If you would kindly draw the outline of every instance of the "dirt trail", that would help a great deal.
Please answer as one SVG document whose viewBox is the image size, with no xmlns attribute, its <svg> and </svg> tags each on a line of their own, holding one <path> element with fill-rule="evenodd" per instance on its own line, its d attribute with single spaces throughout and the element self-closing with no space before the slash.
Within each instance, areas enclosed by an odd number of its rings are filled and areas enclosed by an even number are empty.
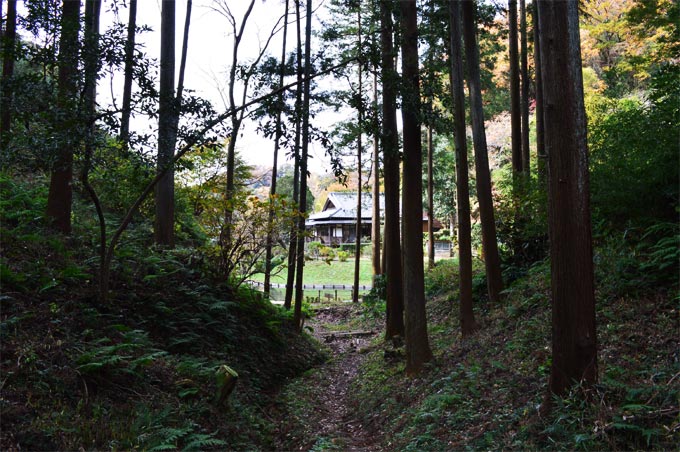
<svg viewBox="0 0 680 452">
<path fill-rule="evenodd" d="M 284 407 L 282 414 L 284 419 L 278 432 L 280 449 L 304 450 L 379 451 L 379 433 L 364 426 L 358 417 L 351 399 L 351 386 L 366 355 L 363 351 L 378 332 L 363 329 L 357 334 L 347 334 L 358 331 L 348 329 L 347 322 L 354 316 L 358 315 L 356 306 L 347 304 L 332 306 L 318 310 L 315 317 L 309 324 L 313 329 L 312 333 L 321 343 L 325 343 L 330 349 L 332 354 L 331 359 L 311 374 L 293 382 L 297 407 L 294 413 Z"/>
</svg>

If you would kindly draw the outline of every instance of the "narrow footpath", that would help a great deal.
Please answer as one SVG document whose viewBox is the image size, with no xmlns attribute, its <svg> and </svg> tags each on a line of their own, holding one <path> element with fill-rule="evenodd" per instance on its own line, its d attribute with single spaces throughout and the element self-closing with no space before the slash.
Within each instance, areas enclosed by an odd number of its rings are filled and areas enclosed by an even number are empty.
<svg viewBox="0 0 680 452">
<path fill-rule="evenodd" d="M 358 306 L 345 303 L 317 309 L 314 317 L 306 323 L 313 329 L 310 333 L 329 348 L 330 359 L 323 365 L 310 371 L 304 376 L 290 382 L 284 389 L 273 407 L 274 415 L 281 420 L 275 434 L 277 439 L 276 450 L 320 451 L 325 450 L 379 452 L 380 433 L 365 427 L 356 414 L 356 405 L 351 396 L 352 383 L 357 375 L 372 340 L 378 333 L 376 328 L 355 327 L 351 320 L 361 315 Z"/>
</svg>

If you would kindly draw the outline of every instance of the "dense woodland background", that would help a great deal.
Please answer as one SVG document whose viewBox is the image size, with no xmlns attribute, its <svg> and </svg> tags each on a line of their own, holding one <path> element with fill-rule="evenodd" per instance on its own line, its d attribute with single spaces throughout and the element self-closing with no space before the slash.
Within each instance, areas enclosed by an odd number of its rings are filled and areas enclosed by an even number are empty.
<svg viewBox="0 0 680 452">
<path fill-rule="evenodd" d="M 227 37 L 213 45 L 231 55 L 220 106 L 184 87 L 193 3 L 186 0 L 186 17 L 175 17 L 176 1 L 162 1 L 161 28 L 151 30 L 137 14 L 137 0 L 8 0 L 2 2 L 0 126 L 0 347 L 0 447 L 4 450 L 225 450 L 350 450 L 353 443 L 318 426 L 315 409 L 342 405 L 359 426 L 366 450 L 558 449 L 674 450 L 680 440 L 679 270 L 680 8 L 672 0 L 492 1 L 267 0 L 265 6 L 282 17 L 271 30 L 260 30 L 264 45 L 258 55 L 243 55 L 244 30 L 257 25 L 257 2 L 209 1 L 207 13 L 223 16 Z M 385 194 L 384 227 L 373 229 L 372 253 L 346 247 L 336 255 L 355 260 L 354 283 L 358 285 L 361 261 L 371 261 L 373 290 L 351 304 L 322 306 L 305 293 L 305 216 L 338 189 Z M 246 121 L 257 123 L 257 133 L 271 140 L 271 167 L 248 166 L 240 142 Z M 434 261 L 433 236 L 422 231 L 422 210 L 449 226 L 436 236 L 454 242 L 454 257 Z M 321 331 L 373 333 L 361 350 L 328 348 L 317 341 Z M 308 166 L 310 142 L 324 147 L 333 176 L 312 174 Z M 320 378 L 344 373 L 339 363 L 349 366 L 342 397 L 333 400 Z M 288 280 L 282 307 L 269 302 L 271 277 L 284 271 Z M 153 36 L 161 42 L 159 55 L 149 54 L 139 36 Z M 319 119 L 330 109 L 346 119 L 329 125 Z M 252 290 L 246 281 L 263 274 L 265 292 Z M 109 28 L 99 26 L 104 14 L 117 18 Z"/>
</svg>

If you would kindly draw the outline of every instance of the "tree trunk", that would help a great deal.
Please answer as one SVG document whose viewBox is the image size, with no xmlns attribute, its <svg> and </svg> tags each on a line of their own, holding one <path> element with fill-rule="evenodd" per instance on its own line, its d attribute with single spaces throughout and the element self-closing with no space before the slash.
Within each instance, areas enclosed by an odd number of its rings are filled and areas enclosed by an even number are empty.
<svg viewBox="0 0 680 452">
<path fill-rule="evenodd" d="M 470 207 L 467 150 L 467 145 L 465 121 L 465 107 L 462 51 L 461 38 L 460 10 L 461 0 L 449 2 L 450 26 L 451 72 L 451 82 L 454 110 L 454 129 L 456 164 L 456 178 L 458 213 L 459 272 L 460 276 L 460 315 L 461 328 L 463 337 L 469 337 L 477 328 L 472 305 L 472 267 Z"/>
<path fill-rule="evenodd" d="M 130 137 L 129 134 L 129 126 L 131 114 L 131 103 L 134 60 L 134 55 L 136 32 L 137 0 L 130 0 L 129 6 L 127 32 L 127 37 L 125 45 L 124 70 L 124 80 L 122 106 L 121 124 L 120 133 L 120 140 L 124 146 L 128 146 Z"/>
<path fill-rule="evenodd" d="M 161 22 L 160 88 L 159 93 L 159 120 L 158 143 L 157 172 L 162 171 L 172 159 L 174 154 L 174 139 L 175 93 L 175 2 L 171 0 L 162 1 Z M 174 244 L 174 169 L 170 168 L 156 186 L 155 195 L 155 204 L 156 218 L 154 226 L 156 244 L 172 248 Z"/>
<path fill-rule="evenodd" d="M 300 189 L 299 193 L 300 201 L 300 214 L 298 222 L 297 265 L 294 317 L 294 324 L 298 329 L 302 329 L 302 311 L 304 260 L 305 230 L 305 216 L 307 208 L 307 201 L 306 197 L 307 187 L 307 165 L 309 141 L 310 137 L 309 112 L 311 82 L 309 78 L 311 71 L 311 18 L 313 13 L 312 6 L 312 0 L 307 0 L 306 7 L 304 70 L 303 102 L 302 109 L 302 150 L 300 162 Z"/>
<path fill-rule="evenodd" d="M 526 10 L 525 0 L 520 0 L 520 43 L 521 41 L 520 56 L 521 86 L 521 128 L 522 132 L 521 139 L 522 168 L 527 180 L 530 173 L 530 150 L 529 127 L 529 92 L 530 82 L 528 72 L 528 66 L 527 33 Z"/>
<path fill-rule="evenodd" d="M 465 1 L 462 6 L 463 31 L 465 44 L 472 126 L 475 155 L 476 181 L 482 229 L 482 242 L 485 258 L 485 264 L 489 297 L 492 302 L 500 302 L 500 293 L 503 289 L 494 215 L 490 173 L 488 160 L 481 89 L 480 74 L 479 50 L 476 37 L 476 24 L 474 16 L 474 2 Z"/>
<path fill-rule="evenodd" d="M 243 110 L 240 114 L 231 116 L 231 128 L 227 151 L 227 161 L 226 176 L 224 222 L 223 229 L 221 232 L 220 243 L 222 250 L 222 266 L 226 279 L 231 278 L 231 271 L 234 263 L 230 262 L 230 253 L 232 245 L 233 201 L 236 195 L 235 188 L 235 153 L 237 138 L 244 115 Z M 246 24 L 255 4 L 255 0 L 251 0 L 243 17 L 240 28 L 237 30 L 236 22 L 235 18 L 231 17 L 231 22 L 234 39 L 232 50 L 232 60 L 229 75 L 228 97 L 230 108 L 233 109 L 236 107 L 235 95 L 236 71 L 238 64 L 238 52 Z"/>
<path fill-rule="evenodd" d="M 422 371 L 423 365 L 432 359 L 427 333 L 427 322 L 425 308 L 422 233 L 422 149 L 419 120 L 420 102 L 417 21 L 417 12 L 416 3 L 411 1 L 400 1 L 403 36 L 402 41 L 402 74 L 403 78 L 402 105 L 404 169 L 403 190 L 403 213 L 402 220 L 404 230 L 403 243 L 404 287 L 406 364 L 406 375 L 416 375 Z"/>
<path fill-rule="evenodd" d="M 8 0 L 7 14 L 5 30 L 2 36 L 3 64 L 2 75 L 2 88 L 0 106 L 0 150 L 5 151 L 10 139 L 11 121 L 12 97 L 12 92 L 10 84 L 14 73 L 14 67 L 16 43 L 16 25 L 17 21 L 16 0 Z"/>
<path fill-rule="evenodd" d="M 434 233 L 433 229 L 434 225 L 434 212 L 433 189 L 434 185 L 433 180 L 433 146 L 432 125 L 428 125 L 427 132 L 427 160 L 428 164 L 427 171 L 427 200 L 428 204 L 427 208 L 428 214 L 428 267 L 430 270 L 434 268 L 435 264 L 435 254 Z"/>
<path fill-rule="evenodd" d="M 380 204 L 380 180 L 379 171 L 380 167 L 379 156 L 379 139 L 378 126 L 379 122 L 378 115 L 378 97 L 377 74 L 377 67 L 373 82 L 373 93 L 374 115 L 373 120 L 374 124 L 373 137 L 373 173 L 372 196 L 373 200 L 372 219 L 372 250 L 373 284 L 375 287 L 375 276 L 382 274 L 381 261 L 381 227 Z"/>
<path fill-rule="evenodd" d="M 574 383 L 589 387 L 597 382 L 597 353 L 594 286 L 589 195 L 588 155 L 585 108 L 584 107 L 579 32 L 578 1 L 554 2 L 540 1 L 539 6 L 540 57 L 543 83 L 545 130 L 545 145 L 549 152 L 548 167 L 552 306 L 552 361 L 549 389 L 553 394 L 564 395 Z"/>
<path fill-rule="evenodd" d="M 358 108 L 357 162 L 358 189 L 357 192 L 357 205 L 355 237 L 355 257 L 354 278 L 352 300 L 354 303 L 358 303 L 358 295 L 361 251 L 362 211 L 362 163 L 363 143 L 362 139 L 363 113 L 363 77 L 361 51 L 362 40 L 361 15 L 361 4 L 359 1 L 358 8 L 358 50 L 359 54 L 358 71 L 358 95 L 359 99 Z"/>
<path fill-rule="evenodd" d="M 99 236 L 100 272 L 99 277 L 100 281 L 99 288 L 103 287 L 101 283 L 106 256 L 106 223 L 100 199 L 89 181 L 89 172 L 91 168 L 92 157 L 94 153 L 95 139 L 96 88 L 98 75 L 99 49 L 99 29 L 101 5 L 101 0 L 87 0 L 85 16 L 84 53 L 85 78 L 84 89 L 84 98 L 86 133 L 84 146 L 85 154 L 80 179 L 82 184 L 92 201 L 98 217 L 100 237 Z M 105 298 L 102 293 L 98 293 L 100 299 Z"/>
<path fill-rule="evenodd" d="M 46 214 L 48 221 L 54 229 L 64 234 L 70 234 L 71 230 L 72 185 L 74 148 L 78 140 L 75 128 L 78 87 L 78 75 L 80 15 L 80 1 L 63 1 L 62 9 L 60 45 L 58 60 L 58 107 L 61 112 L 58 149 L 51 175 L 47 204 Z"/>
<path fill-rule="evenodd" d="M 186 5 L 185 23 L 184 25 L 180 64 L 176 94 L 174 101 L 175 106 L 173 120 L 173 152 L 176 145 L 179 119 L 181 112 L 181 107 L 183 95 L 185 70 L 188 51 L 188 42 L 191 19 L 192 5 L 192 0 L 187 0 Z"/>
<path fill-rule="evenodd" d="M 396 92 L 398 84 L 398 78 L 395 68 L 395 50 L 393 44 L 393 26 L 391 4 L 388 0 L 380 0 L 381 26 L 381 61 L 383 104 L 382 141 L 385 202 L 384 215 L 384 263 L 383 267 L 386 278 L 386 339 L 390 339 L 396 336 L 404 337 L 405 333 L 403 314 L 403 298 L 401 252 L 399 199 L 400 195 L 400 173 L 399 145 L 396 112 Z"/>
<path fill-rule="evenodd" d="M 301 23 L 300 6 L 300 0 L 295 0 L 296 16 L 296 37 L 297 41 L 296 50 L 296 65 L 297 83 L 295 109 L 295 132 L 294 155 L 293 192 L 293 200 L 299 211 L 299 185 L 301 142 L 302 101 L 303 93 L 303 69 L 302 60 L 303 56 L 302 49 Z M 289 310 L 292 305 L 292 300 L 294 292 L 295 276 L 297 260 L 297 246 L 298 222 L 296 221 L 292 227 L 291 232 L 288 257 L 288 268 L 286 290 L 284 303 L 284 307 Z"/>
<path fill-rule="evenodd" d="M 519 64 L 518 45 L 517 12 L 517 0 L 509 0 L 508 5 L 509 37 L 510 88 L 511 100 L 510 110 L 511 114 L 511 149 L 513 173 L 515 177 L 523 172 L 522 159 L 522 145 L 521 136 L 522 132 L 521 125 Z"/>
<path fill-rule="evenodd" d="M 265 259 L 264 292 L 270 294 L 270 286 L 272 266 L 273 228 L 275 213 L 273 202 L 276 192 L 278 156 L 282 131 L 281 120 L 283 105 L 283 91 L 278 98 L 279 108 L 277 112 L 274 150 L 270 192 L 270 201 L 271 205 L 269 213 Z M 279 75 L 279 87 L 283 86 L 284 82 L 287 33 L 288 27 L 288 12 L 289 2 L 286 0 L 285 5 L 284 19 L 283 38 L 280 70 Z"/>
<path fill-rule="evenodd" d="M 536 139 L 537 169 L 539 181 L 541 187 L 546 187 L 547 183 L 546 155 L 544 143 L 544 133 L 543 100 L 542 73 L 540 55 L 540 41 L 539 36 L 540 32 L 539 21 L 539 14 L 535 2 L 532 8 L 533 15 L 534 57 L 535 79 L 536 103 L 535 109 Z"/>
</svg>

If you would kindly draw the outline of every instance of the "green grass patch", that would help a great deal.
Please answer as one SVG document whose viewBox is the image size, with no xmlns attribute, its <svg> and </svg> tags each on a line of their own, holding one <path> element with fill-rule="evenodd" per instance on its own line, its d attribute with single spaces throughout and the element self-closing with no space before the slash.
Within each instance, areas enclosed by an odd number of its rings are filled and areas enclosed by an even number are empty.
<svg viewBox="0 0 680 452">
<path fill-rule="evenodd" d="M 305 263 L 304 272 L 304 284 L 317 284 L 336 285 L 341 284 L 352 285 L 354 280 L 354 260 L 343 262 L 337 261 L 333 261 L 329 264 L 320 260 L 312 260 Z M 359 279 L 360 285 L 372 285 L 372 270 L 371 261 L 363 258 L 360 262 L 360 270 Z M 272 277 L 272 282 L 282 284 L 286 283 L 287 275 L 287 268 L 283 268 Z M 260 282 L 264 282 L 264 274 L 253 274 L 252 280 Z"/>
</svg>

